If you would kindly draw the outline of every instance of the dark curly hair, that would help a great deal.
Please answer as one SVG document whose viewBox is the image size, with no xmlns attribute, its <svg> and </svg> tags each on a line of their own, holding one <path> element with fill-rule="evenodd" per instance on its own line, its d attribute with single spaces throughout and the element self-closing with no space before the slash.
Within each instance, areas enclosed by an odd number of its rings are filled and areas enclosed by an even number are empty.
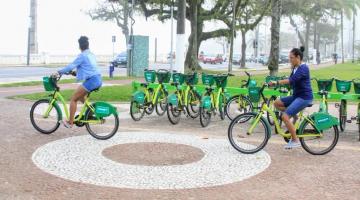
<svg viewBox="0 0 360 200">
<path fill-rule="evenodd" d="M 301 62 L 303 59 L 304 55 L 305 47 L 301 46 L 300 48 L 294 48 L 289 52 L 291 53 L 295 56 L 298 57 L 299 55 Z"/>
</svg>

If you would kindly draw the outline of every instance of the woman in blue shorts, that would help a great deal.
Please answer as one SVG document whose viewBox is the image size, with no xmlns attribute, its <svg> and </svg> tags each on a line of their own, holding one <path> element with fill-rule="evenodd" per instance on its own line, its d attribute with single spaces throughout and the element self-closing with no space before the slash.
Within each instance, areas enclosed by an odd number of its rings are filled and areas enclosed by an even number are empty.
<svg viewBox="0 0 360 200">
<path fill-rule="evenodd" d="M 290 121 L 290 117 L 296 117 L 296 114 L 308 106 L 312 104 L 313 96 L 311 85 L 311 81 L 309 67 L 304 63 L 302 63 L 303 58 L 303 54 L 305 49 L 303 46 L 299 48 L 295 48 L 291 50 L 289 56 L 292 67 L 292 71 L 289 79 L 281 80 L 277 82 L 278 85 L 285 84 L 290 84 L 293 90 L 293 95 L 291 96 L 281 98 L 275 101 L 274 105 L 278 110 L 283 111 L 282 119 L 289 131 L 291 135 L 291 139 L 285 147 L 285 149 L 290 149 L 295 148 L 300 146 L 300 143 L 296 135 L 295 125 Z"/>
<path fill-rule="evenodd" d="M 76 68 L 77 75 L 76 76 L 77 81 L 83 81 L 82 85 L 78 87 L 72 96 L 70 103 L 70 117 L 69 121 L 63 121 L 64 126 L 70 129 L 73 125 L 75 112 L 76 112 L 77 102 L 80 101 L 84 102 L 84 99 L 87 94 L 96 89 L 100 88 L 102 84 L 102 80 L 100 71 L 97 65 L 96 59 L 94 55 L 90 52 L 89 47 L 89 42 L 87 36 L 81 36 L 78 41 L 81 52 L 75 60 L 70 64 L 56 73 L 57 76 L 63 74 L 68 73 Z"/>
</svg>

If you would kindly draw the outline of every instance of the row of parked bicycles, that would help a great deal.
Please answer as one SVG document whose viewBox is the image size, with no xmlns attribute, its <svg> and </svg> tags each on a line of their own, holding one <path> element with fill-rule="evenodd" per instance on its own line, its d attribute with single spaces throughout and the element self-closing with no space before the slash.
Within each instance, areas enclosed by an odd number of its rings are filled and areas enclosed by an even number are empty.
<svg viewBox="0 0 360 200">
<path fill-rule="evenodd" d="M 291 89 L 289 85 L 270 87 L 268 82 L 286 78 L 282 77 L 270 76 L 266 77 L 263 84 L 259 86 L 249 73 L 245 72 L 247 76 L 247 80 L 242 80 L 238 88 L 232 88 L 230 93 L 227 85 L 228 79 L 233 74 L 219 74 L 215 75 L 203 73 L 201 75 L 197 73 L 183 74 L 162 69 L 157 71 L 149 70 L 144 71 L 145 82 L 138 84 L 131 100 L 130 109 L 130 114 L 133 120 L 139 121 L 146 115 L 150 115 L 155 111 L 160 117 L 166 114 L 171 124 L 178 124 L 182 114 L 193 119 L 198 118 L 202 127 L 208 126 L 211 122 L 212 117 L 218 115 L 223 121 L 226 117 L 232 121 L 228 128 L 228 137 L 231 144 L 235 149 L 243 153 L 256 153 L 265 147 L 272 134 L 272 127 L 274 127 L 274 134 L 279 134 L 287 143 L 291 137 L 289 132 L 282 127 L 281 112 L 277 111 L 273 104 L 277 97 L 291 95 Z M 302 147 L 308 152 L 314 155 L 322 155 L 331 151 L 337 144 L 339 137 L 338 125 L 341 131 L 345 131 L 345 124 L 355 119 L 359 125 L 360 109 L 360 99 L 356 96 L 358 104 L 358 115 L 347 119 L 347 99 L 345 94 L 349 92 L 352 84 L 356 94 L 360 94 L 360 80 L 345 81 L 334 78 L 330 79 L 314 79 L 318 86 L 318 94 L 321 98 L 318 111 L 310 114 L 301 111 L 294 122 Z M 328 107 L 329 95 L 335 79 L 337 91 L 341 93 L 335 99 L 341 101 L 335 105 L 339 110 L 339 119 L 329 114 Z M 198 84 L 200 76 L 203 84 Z M 359 126 L 359 139 L 360 137 L 360 124 Z"/>
</svg>

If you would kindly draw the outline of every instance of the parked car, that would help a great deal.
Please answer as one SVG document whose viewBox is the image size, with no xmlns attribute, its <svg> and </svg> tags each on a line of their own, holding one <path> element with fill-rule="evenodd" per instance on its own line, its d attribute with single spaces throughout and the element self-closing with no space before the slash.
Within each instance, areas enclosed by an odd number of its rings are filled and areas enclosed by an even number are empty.
<svg viewBox="0 0 360 200">
<path fill-rule="evenodd" d="M 118 54 L 114 60 L 113 59 L 114 64 L 119 65 L 126 65 L 127 63 L 127 52 L 123 52 L 119 54 L 119 56 Z"/>
<path fill-rule="evenodd" d="M 279 63 L 281 64 L 285 64 L 290 62 L 288 56 L 288 55 L 281 54 L 279 57 Z"/>
<path fill-rule="evenodd" d="M 259 57 L 259 63 L 265 65 L 269 64 L 268 63 L 269 57 L 267 56 L 263 56 Z"/>
<path fill-rule="evenodd" d="M 218 63 L 222 64 L 223 60 L 221 55 L 217 54 L 219 55 L 204 55 L 203 59 L 203 63 L 205 64 L 207 63 L 214 64 L 218 64 Z"/>
<path fill-rule="evenodd" d="M 241 55 L 239 54 L 234 54 L 233 57 L 232 63 L 236 65 L 240 65 L 241 59 Z"/>
</svg>

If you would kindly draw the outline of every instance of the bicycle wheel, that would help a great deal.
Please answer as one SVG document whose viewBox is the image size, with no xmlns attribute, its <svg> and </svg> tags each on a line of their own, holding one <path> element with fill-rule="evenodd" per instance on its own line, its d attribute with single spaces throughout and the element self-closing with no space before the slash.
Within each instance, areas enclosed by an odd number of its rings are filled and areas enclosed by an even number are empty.
<svg viewBox="0 0 360 200">
<path fill-rule="evenodd" d="M 46 134 L 50 134 L 56 131 L 60 125 L 59 121 L 61 120 L 61 111 L 57 104 L 53 107 L 50 104 L 50 100 L 46 99 L 42 99 L 37 101 L 32 105 L 30 112 L 30 119 L 31 123 L 35 129 L 41 133 Z M 43 116 L 50 106 L 52 107 L 50 111 L 48 116 L 47 117 Z"/>
<path fill-rule="evenodd" d="M 347 115 L 346 110 L 347 112 L 346 106 L 347 108 L 346 102 L 345 100 L 341 100 L 340 109 L 339 107 L 339 112 L 340 128 L 340 129 L 342 133 L 345 129 L 347 121 Z"/>
<path fill-rule="evenodd" d="M 258 115 L 257 113 L 244 113 L 234 118 L 229 126 L 228 131 L 228 137 L 231 144 L 236 150 L 242 153 L 248 154 L 252 154 L 257 152 L 263 149 L 266 145 L 269 139 L 270 135 L 270 131 L 271 131 L 269 126 L 266 122 L 265 118 L 261 116 L 260 119 L 255 126 L 250 135 L 249 133 L 249 129 L 255 122 Z"/>
<path fill-rule="evenodd" d="M 202 107 L 200 107 L 200 122 L 202 127 L 207 127 L 209 124 L 211 120 L 211 110 L 207 109 L 205 109 Z"/>
<path fill-rule="evenodd" d="M 225 112 L 226 116 L 231 120 L 232 120 L 239 115 L 245 113 L 251 112 L 253 108 L 251 101 L 245 96 L 241 95 L 237 95 L 232 97 L 231 97 L 229 101 L 227 102 Z"/>
<path fill-rule="evenodd" d="M 85 124 L 86 128 L 90 135 L 97 139 L 104 140 L 108 139 L 114 136 L 116 133 L 118 129 L 119 125 L 119 121 L 118 116 L 113 113 L 110 115 L 106 117 L 100 118 L 96 117 L 96 116 L 91 109 L 87 109 L 85 113 L 85 121 L 90 121 L 86 123 Z"/>
<path fill-rule="evenodd" d="M 225 105 L 226 101 L 224 95 L 225 94 L 220 94 L 219 101 L 220 101 L 219 104 L 219 112 L 221 120 L 224 120 L 225 119 L 225 115 L 226 103 Z"/>
<path fill-rule="evenodd" d="M 167 99 L 167 95 L 165 91 L 164 90 L 160 90 L 157 97 L 156 102 L 156 106 L 155 104 L 156 109 L 156 113 L 160 116 L 163 116 L 164 115 L 166 111 Z"/>
<path fill-rule="evenodd" d="M 186 110 L 189 116 L 194 119 L 198 117 L 200 113 L 200 105 L 201 99 L 200 95 L 198 95 L 195 91 L 191 90 L 189 93 L 188 98 L 188 102 L 186 108 Z"/>
<path fill-rule="evenodd" d="M 145 113 L 145 111 L 144 107 L 137 102 L 133 101 L 131 101 L 130 108 L 130 112 L 131 118 L 135 121 L 140 121 L 144 115 Z"/>
<path fill-rule="evenodd" d="M 167 107 L 167 115 L 170 122 L 174 125 L 178 124 L 180 120 L 181 114 L 181 110 L 177 107 L 174 106 L 170 104 L 168 104 Z"/>
<path fill-rule="evenodd" d="M 307 121 L 306 121 L 299 131 L 299 135 L 304 134 L 320 134 L 318 135 L 320 136 L 308 137 L 304 137 L 300 138 L 300 141 L 303 148 L 309 153 L 313 155 L 322 155 L 326 154 L 332 150 L 336 145 L 338 141 L 339 135 L 338 127 L 337 126 L 333 126 L 333 127 L 327 130 L 320 132 L 317 130 L 315 128 L 312 124 Z M 320 135 L 321 133 L 322 135 L 321 137 Z"/>
<path fill-rule="evenodd" d="M 267 102 L 267 105 L 271 111 L 272 110 L 275 114 L 277 112 L 276 107 L 275 109 L 274 103 L 276 99 L 276 98 L 277 97 L 273 96 L 269 98 Z M 273 126 L 275 124 L 274 120 L 270 114 L 271 113 L 267 112 L 267 119 L 270 125 Z"/>
</svg>

